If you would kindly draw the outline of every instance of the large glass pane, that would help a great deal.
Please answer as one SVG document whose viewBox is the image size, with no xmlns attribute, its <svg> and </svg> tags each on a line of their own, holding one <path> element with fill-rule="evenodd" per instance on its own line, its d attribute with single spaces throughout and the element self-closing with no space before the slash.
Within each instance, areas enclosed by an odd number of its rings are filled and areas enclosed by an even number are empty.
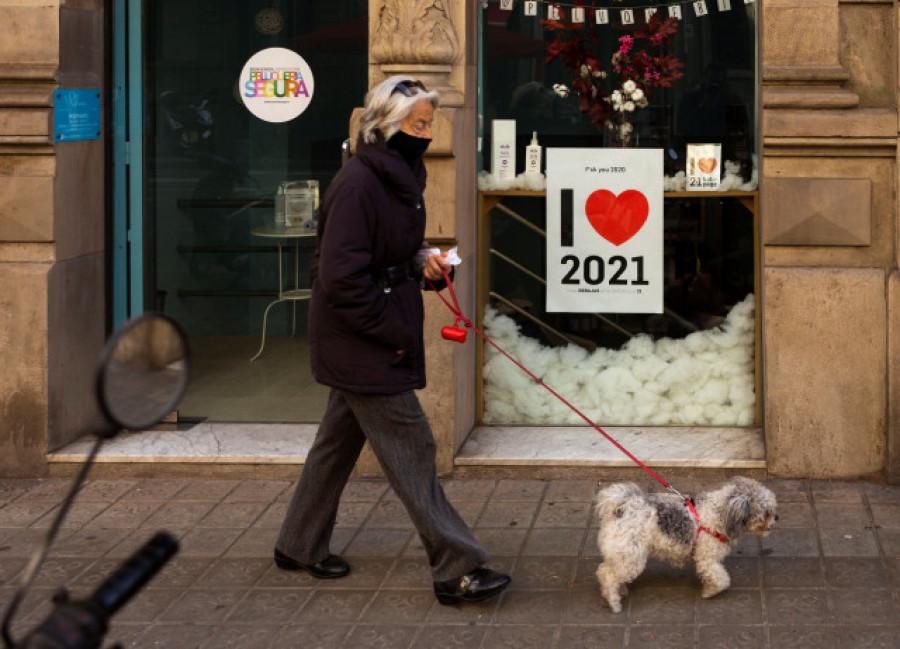
<svg viewBox="0 0 900 649">
<path fill-rule="evenodd" d="M 536 131 L 542 146 L 609 146 L 610 133 L 592 122 L 592 115 L 579 109 L 581 98 L 573 91 L 563 98 L 553 87 L 562 84 L 573 90 L 586 58 L 560 56 L 547 63 L 553 42 L 561 35 L 566 41 L 581 40 L 584 52 L 596 58 L 592 73 L 603 73 L 595 85 L 608 95 L 620 87 L 630 74 L 617 71 L 613 56 L 622 48 L 622 37 L 635 39 L 634 51 L 645 50 L 652 55 L 670 55 L 684 65 L 676 71 L 684 76 L 667 86 L 647 87 L 648 106 L 633 111 L 634 131 L 630 145 L 667 149 L 667 176 L 685 170 L 685 145 L 689 143 L 723 142 L 723 158 L 740 164 L 738 172 L 746 183 L 751 180 L 756 141 L 757 70 L 756 31 L 756 3 L 719 2 L 728 10 L 717 9 L 717 3 L 706 0 L 707 13 L 698 17 L 693 2 L 671 4 L 682 13 L 675 32 L 662 48 L 653 48 L 640 34 L 652 35 L 646 15 L 647 4 L 629 0 L 613 4 L 587 1 L 580 3 L 585 10 L 585 23 L 571 23 L 572 5 L 562 7 L 561 30 L 547 28 L 547 4 L 539 3 L 540 16 L 527 16 L 518 2 L 510 12 L 491 2 L 482 14 L 483 24 L 479 63 L 483 80 L 481 99 L 485 137 L 483 152 L 490 152 L 491 122 L 495 119 L 516 119 L 518 171 L 523 171 L 526 146 Z M 595 7 L 606 7 L 608 23 L 596 24 Z M 622 10 L 632 9 L 633 24 L 622 23 Z M 667 17 L 670 5 L 659 5 L 660 17 Z M 484 166 L 490 168 L 490 155 L 484 155 Z"/>
<path fill-rule="evenodd" d="M 549 5 L 538 3 L 539 16 L 528 16 L 516 2 L 511 12 L 492 2 L 483 11 L 479 62 L 484 135 L 479 178 L 482 256 L 484 324 L 487 333 L 597 423 L 611 425 L 748 426 L 758 421 L 755 334 L 757 271 L 756 70 L 756 3 L 707 2 L 702 16 L 690 2 L 658 6 L 662 15 L 681 10 L 677 30 L 650 54 L 672 56 L 680 62 L 670 86 L 648 86 L 646 106 L 636 105 L 628 116 L 634 128 L 626 145 L 664 150 L 664 313 L 549 313 L 546 307 L 546 209 L 542 184 L 524 176 L 526 148 L 536 131 L 541 147 L 619 147 L 604 118 L 615 120 L 614 110 L 599 116 L 587 109 L 594 104 L 573 90 L 584 74 L 609 97 L 630 75 L 617 68 L 623 47 L 646 48 L 654 29 L 645 5 L 629 0 L 614 4 L 576 1 L 562 6 L 561 30 L 546 22 Z M 488 424 L 578 425 L 582 419 L 486 345 L 482 420 Z M 686 192 L 684 177 L 687 144 L 720 143 L 724 170 L 719 192 Z M 516 180 L 497 180 L 491 169 L 492 121 L 516 120 Z M 558 36 L 579 40 L 580 56 L 548 56 L 559 43 Z M 572 24 L 572 11 L 585 8 L 585 23 Z M 626 24 L 622 11 L 631 9 L 634 23 Z M 596 9 L 603 9 L 605 22 L 597 20 Z"/>
<path fill-rule="evenodd" d="M 194 354 L 194 378 L 180 409 L 181 417 L 230 421 L 317 421 L 324 409 L 324 391 L 310 377 L 305 331 L 308 301 L 301 299 L 278 302 L 269 311 L 264 333 L 263 320 L 267 308 L 279 295 L 279 289 L 309 288 L 308 267 L 315 237 L 273 238 L 254 235 L 254 230 L 273 226 L 276 189 L 287 181 L 316 181 L 320 196 L 341 164 L 341 142 L 347 137 L 350 112 L 362 103 L 367 86 L 367 0 L 246 3 L 238 0 L 160 0 L 146 4 L 145 215 L 151 248 L 144 274 L 149 278 L 148 306 L 171 314 L 188 332 Z M 257 51 L 272 47 L 290 48 L 300 54 L 313 71 L 316 91 L 307 110 L 294 120 L 277 124 L 254 117 L 242 103 L 238 79 L 245 62 Z M 265 348 L 257 360 L 251 361 L 266 334 Z"/>
</svg>

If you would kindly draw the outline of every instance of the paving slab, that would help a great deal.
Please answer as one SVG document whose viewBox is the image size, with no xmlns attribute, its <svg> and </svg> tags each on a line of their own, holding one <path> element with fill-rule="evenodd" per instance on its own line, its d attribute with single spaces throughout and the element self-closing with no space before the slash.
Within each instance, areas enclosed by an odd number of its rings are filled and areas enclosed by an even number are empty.
<svg viewBox="0 0 900 649">
<path fill-rule="evenodd" d="M 592 502 L 598 484 L 591 480 L 484 479 L 452 478 L 445 482 L 447 494 L 491 555 L 494 567 L 513 575 L 509 590 L 479 605 L 440 606 L 433 596 L 426 554 L 400 503 L 384 480 L 351 480 L 342 500 L 331 549 L 348 559 L 353 569 L 346 579 L 323 581 L 275 567 L 270 555 L 294 484 L 283 480 L 148 479 L 96 480 L 85 484 L 12 627 L 17 639 L 50 615 L 52 593 L 65 585 L 75 597 L 86 597 L 158 529 L 169 529 L 180 539 L 181 551 L 114 619 L 104 645 L 184 649 L 426 648 L 456 646 L 478 649 L 505 647 L 552 649 L 660 648 L 847 649 L 900 647 L 900 487 L 857 481 L 766 480 L 778 497 L 780 521 L 767 539 L 743 536 L 726 561 L 733 586 L 715 599 L 702 599 L 693 567 L 673 567 L 654 560 L 631 586 L 622 614 L 612 614 L 600 596 L 594 573 L 600 560 Z M 0 481 L 0 605 L 10 601 L 31 553 L 47 532 L 57 506 L 69 487 L 68 478 Z M 715 485 L 704 480 L 684 480 L 693 490 Z"/>
</svg>

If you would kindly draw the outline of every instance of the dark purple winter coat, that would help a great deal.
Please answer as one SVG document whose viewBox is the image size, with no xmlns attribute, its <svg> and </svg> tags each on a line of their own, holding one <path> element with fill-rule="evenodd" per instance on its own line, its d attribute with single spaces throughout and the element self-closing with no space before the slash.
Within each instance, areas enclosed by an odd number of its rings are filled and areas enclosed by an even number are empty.
<svg viewBox="0 0 900 649">
<path fill-rule="evenodd" d="M 335 388 L 361 393 L 395 393 L 425 387 L 425 374 L 423 332 L 423 302 L 419 281 L 407 280 L 387 291 L 375 281 L 381 269 L 402 264 L 414 257 L 422 246 L 425 231 L 426 213 L 422 194 L 426 183 L 426 171 L 421 159 L 410 165 L 380 138 L 373 145 L 358 140 L 355 154 L 337 174 L 324 196 L 319 216 L 316 276 L 313 283 L 309 320 L 312 372 L 318 382 Z"/>
</svg>

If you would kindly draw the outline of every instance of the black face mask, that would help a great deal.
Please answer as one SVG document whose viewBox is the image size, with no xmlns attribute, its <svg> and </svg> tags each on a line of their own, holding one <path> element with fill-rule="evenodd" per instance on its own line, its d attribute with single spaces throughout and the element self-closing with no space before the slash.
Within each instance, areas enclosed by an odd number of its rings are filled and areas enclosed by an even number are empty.
<svg viewBox="0 0 900 649">
<path fill-rule="evenodd" d="M 387 142 L 388 146 L 398 152 L 407 162 L 411 164 L 423 156 L 432 140 L 428 138 L 415 137 L 402 131 L 397 131 Z"/>
</svg>

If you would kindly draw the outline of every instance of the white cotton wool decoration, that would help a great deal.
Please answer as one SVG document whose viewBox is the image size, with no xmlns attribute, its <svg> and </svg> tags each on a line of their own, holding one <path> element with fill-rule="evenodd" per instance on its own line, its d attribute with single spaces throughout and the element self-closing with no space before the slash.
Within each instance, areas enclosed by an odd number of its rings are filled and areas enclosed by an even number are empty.
<svg viewBox="0 0 900 649">
<path fill-rule="evenodd" d="M 576 345 L 569 345 L 559 349 L 559 360 L 562 365 L 569 367 L 583 364 L 589 356 L 588 350 Z"/>
<path fill-rule="evenodd" d="M 703 405 L 696 403 L 688 403 L 681 410 L 682 421 L 680 422 L 684 425 L 690 425 L 694 422 L 703 420 Z"/>
<path fill-rule="evenodd" d="M 644 388 L 648 389 L 649 382 L 654 381 L 665 369 L 669 365 L 657 356 L 648 356 L 648 357 L 635 359 L 631 364 L 632 373 L 636 379 L 644 383 Z"/>
<path fill-rule="evenodd" d="M 693 356 L 689 354 L 685 354 L 672 360 L 667 367 L 660 375 L 659 380 L 673 387 L 679 387 L 682 385 L 691 386 L 695 386 L 706 379 L 709 371 L 708 364 L 699 361 Z"/>
<path fill-rule="evenodd" d="M 695 402 L 696 398 L 694 391 L 685 386 L 679 385 L 672 386 L 668 393 L 668 399 L 673 405 L 674 409 L 682 409 L 686 406 Z"/>
<path fill-rule="evenodd" d="M 477 186 L 480 191 L 494 191 L 517 190 L 542 191 L 546 189 L 546 177 L 541 173 L 522 173 L 517 175 L 513 178 L 503 179 L 498 178 L 488 171 L 482 170 L 477 175 Z"/>
<path fill-rule="evenodd" d="M 679 171 L 673 176 L 665 176 L 663 184 L 665 192 L 673 192 L 684 191 L 686 188 L 686 175 L 684 171 Z"/>
<path fill-rule="evenodd" d="M 664 338 L 655 341 L 646 334 L 636 336 L 619 350 L 600 348 L 590 352 L 578 346 L 546 347 L 533 339 L 523 336 L 513 320 L 488 307 L 485 313 L 485 333 L 510 354 L 597 424 L 662 426 L 681 425 L 750 426 L 755 419 L 754 348 L 755 343 L 754 298 L 752 293 L 733 308 L 720 327 L 678 339 Z M 490 424 L 541 425 L 586 425 L 583 419 L 493 348 L 487 345 L 484 369 L 484 420 Z"/>
<path fill-rule="evenodd" d="M 731 388 L 729 391 L 729 399 L 731 403 L 737 406 L 753 407 L 755 404 L 755 393 L 752 385 L 747 385 L 742 383 L 738 385 L 732 384 Z"/>
<path fill-rule="evenodd" d="M 672 412 L 657 412 L 652 415 L 647 423 L 640 425 L 659 426 L 668 426 L 674 424 Z"/>
<path fill-rule="evenodd" d="M 634 358 L 647 358 L 653 355 L 654 351 L 654 343 L 653 338 L 646 334 L 642 334 L 633 337 L 622 348 L 623 353 L 627 354 Z"/>
<path fill-rule="evenodd" d="M 703 415 L 708 424 L 718 426 L 732 426 L 736 425 L 737 419 L 736 414 L 731 409 L 726 406 L 715 404 L 709 404 L 704 407 Z"/>
<path fill-rule="evenodd" d="M 488 396 L 492 393 L 486 390 L 485 395 L 486 400 L 484 412 L 484 417 L 486 421 L 519 421 L 518 414 L 510 401 L 495 398 L 488 400 Z"/>
<path fill-rule="evenodd" d="M 617 393 L 632 394 L 641 389 L 642 385 L 633 375 L 628 367 L 610 367 L 599 374 L 596 383 L 593 387 L 602 394 L 605 393 L 613 394 Z"/>
<path fill-rule="evenodd" d="M 664 361 L 668 362 L 674 359 L 682 352 L 684 343 L 679 340 L 668 338 L 663 338 L 656 341 L 655 350 L 656 355 Z"/>
<path fill-rule="evenodd" d="M 656 413 L 656 409 L 654 404 L 635 404 L 635 420 L 640 423 L 637 425 L 650 425 L 650 419 Z"/>
<path fill-rule="evenodd" d="M 736 426 L 753 426 L 755 419 L 755 413 L 753 408 L 751 408 L 737 413 L 737 419 Z"/>
<path fill-rule="evenodd" d="M 699 331 L 690 334 L 684 338 L 684 343 L 687 350 L 692 353 L 695 354 L 706 351 L 710 346 L 710 336 L 703 331 Z"/>
<path fill-rule="evenodd" d="M 727 404 L 729 401 L 730 385 L 726 380 L 712 378 L 698 387 L 695 393 L 696 398 L 699 403 L 710 404 Z"/>
</svg>

